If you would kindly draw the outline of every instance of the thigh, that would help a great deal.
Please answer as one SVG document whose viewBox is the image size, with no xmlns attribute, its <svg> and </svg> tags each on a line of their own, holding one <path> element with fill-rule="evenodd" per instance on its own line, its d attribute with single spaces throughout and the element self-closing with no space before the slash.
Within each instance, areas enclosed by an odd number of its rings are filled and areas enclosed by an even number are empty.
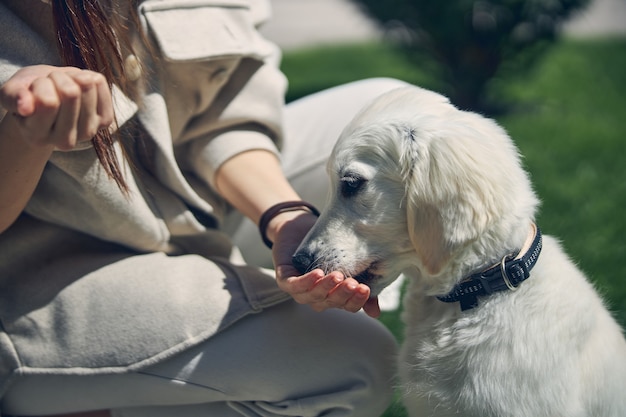
<svg viewBox="0 0 626 417">
<path fill-rule="evenodd" d="M 284 126 L 285 132 L 284 146 L 281 152 L 281 161 L 286 177 L 302 199 L 309 202 L 322 209 L 326 203 L 329 186 L 329 180 L 326 173 L 326 162 L 338 137 L 343 129 L 362 107 L 379 95 L 392 89 L 407 85 L 402 81 L 385 78 L 375 78 L 355 82 L 328 89 L 295 101 L 286 106 Z M 233 236 L 234 243 L 240 248 L 246 261 L 252 264 L 272 267 L 271 254 L 264 246 L 259 236 L 257 228 L 251 221 L 244 219 L 234 231 Z"/>
<path fill-rule="evenodd" d="M 285 415 L 312 416 L 322 415 L 335 416 L 347 415 L 376 416 L 382 413 L 390 401 L 396 347 L 394 339 L 380 323 L 362 314 L 353 314 L 338 310 L 316 313 L 306 306 L 286 302 L 255 315 L 244 318 L 211 339 L 174 357 L 136 372 L 117 375 L 84 376 L 34 375 L 18 378 L 3 400 L 3 412 L 17 415 L 39 415 L 101 409 L 116 409 L 114 415 L 126 417 L 161 415 L 147 412 L 162 407 L 166 410 L 185 410 L 177 407 L 189 406 L 190 416 L 196 416 L 190 410 L 213 409 L 226 406 L 242 415 L 276 416 Z M 183 417 L 188 414 L 170 414 Z"/>
</svg>

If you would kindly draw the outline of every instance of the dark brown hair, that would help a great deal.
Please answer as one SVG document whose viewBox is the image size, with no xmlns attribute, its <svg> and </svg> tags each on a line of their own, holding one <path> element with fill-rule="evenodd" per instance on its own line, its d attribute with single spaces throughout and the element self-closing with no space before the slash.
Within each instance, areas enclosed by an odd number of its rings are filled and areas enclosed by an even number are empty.
<svg viewBox="0 0 626 417">
<path fill-rule="evenodd" d="M 52 6 L 56 33 L 59 50 L 65 65 L 91 70 L 105 75 L 110 88 L 114 84 L 127 93 L 130 88 L 124 71 L 123 58 L 120 48 L 132 49 L 127 34 L 127 24 L 107 1 L 89 0 L 52 0 Z M 121 190 L 127 193 L 128 187 L 117 159 L 117 155 L 113 146 L 115 139 L 108 129 L 101 129 L 92 140 L 94 149 L 101 163 L 109 177 L 113 179 Z M 131 4 L 131 14 L 136 9 Z M 131 16 L 136 22 L 136 14 Z"/>
</svg>

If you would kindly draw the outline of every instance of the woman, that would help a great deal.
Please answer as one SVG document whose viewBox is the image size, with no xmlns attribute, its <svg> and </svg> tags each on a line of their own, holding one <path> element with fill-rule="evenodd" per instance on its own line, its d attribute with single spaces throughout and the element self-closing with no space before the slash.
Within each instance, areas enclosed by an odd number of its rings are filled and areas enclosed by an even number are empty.
<svg viewBox="0 0 626 417">
<path fill-rule="evenodd" d="M 316 270 L 301 276 L 291 265 L 290 255 L 316 219 L 314 204 L 320 207 L 325 196 L 324 160 L 340 130 L 364 102 L 400 83 L 390 80 L 372 80 L 344 86 L 283 106 L 285 80 L 278 70 L 277 49 L 259 36 L 255 27 L 268 17 L 268 5 L 264 1 L 214 0 L 78 1 L 0 0 L 0 8 L 0 396 L 4 415 L 161 416 L 380 416 L 390 399 L 394 339 L 380 324 L 357 311 L 376 316 L 379 310 L 367 287 L 336 271 L 326 274 Z M 276 274 L 251 265 L 263 265 L 271 255 Z M 228 233 L 242 249 L 250 265 L 244 265 Z M 255 224 L 272 251 L 263 248 Z"/>
</svg>

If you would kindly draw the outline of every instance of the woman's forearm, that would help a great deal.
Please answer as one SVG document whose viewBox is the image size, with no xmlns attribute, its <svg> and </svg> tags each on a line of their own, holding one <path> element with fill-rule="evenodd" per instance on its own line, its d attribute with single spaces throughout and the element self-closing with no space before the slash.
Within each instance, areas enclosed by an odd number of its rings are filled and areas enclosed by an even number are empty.
<svg viewBox="0 0 626 417">
<path fill-rule="evenodd" d="M 53 146 L 32 146 L 23 140 L 15 134 L 18 130 L 16 116 L 8 114 L 0 122 L 0 233 L 4 232 L 17 218 L 23 210 L 34 191 L 39 181 L 46 163 L 53 150 Z"/>
<path fill-rule="evenodd" d="M 263 212 L 276 203 L 291 200 L 296 200 L 300 198 L 290 185 L 284 176 L 279 161 L 275 155 L 265 150 L 252 150 L 241 153 L 226 161 L 216 172 L 215 181 L 218 191 L 227 201 L 257 224 Z M 273 241 L 278 228 L 284 219 L 293 217 L 296 213 L 283 213 L 268 224 L 267 236 Z"/>
</svg>

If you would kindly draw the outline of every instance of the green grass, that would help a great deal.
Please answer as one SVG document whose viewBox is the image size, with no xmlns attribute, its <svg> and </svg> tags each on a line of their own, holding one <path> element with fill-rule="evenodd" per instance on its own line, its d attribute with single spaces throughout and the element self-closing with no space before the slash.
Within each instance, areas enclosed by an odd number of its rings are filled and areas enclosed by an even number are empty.
<svg viewBox="0 0 626 417">
<path fill-rule="evenodd" d="M 622 326 L 626 325 L 626 217 L 623 212 L 626 202 L 626 40 L 569 42 L 558 47 L 548 59 L 528 78 L 509 85 L 506 91 L 527 109 L 500 119 L 520 148 L 542 204 L 538 221 L 544 231 L 561 239 L 566 250 L 595 283 L 600 292 L 604 295 Z"/>
<path fill-rule="evenodd" d="M 496 118 L 508 131 L 519 147 L 536 190 L 542 202 L 537 222 L 543 231 L 562 240 L 564 248 L 594 283 L 621 324 L 626 327 L 626 216 L 622 209 L 626 206 L 626 39 L 605 39 L 592 41 L 572 40 L 561 41 L 532 72 L 522 78 L 494 81 L 491 93 L 508 101 L 514 110 Z M 393 77 L 436 90 L 441 83 L 408 63 L 399 54 L 381 44 L 364 44 L 292 52 L 285 55 L 283 69 L 290 80 L 289 100 L 324 88 L 363 78 L 382 76 Z M 383 314 L 382 320 L 401 341 L 402 332 L 397 312 Z M 395 403 L 384 416 L 397 417 L 406 415 L 401 406 Z"/>
<path fill-rule="evenodd" d="M 382 44 L 357 44 L 292 52 L 285 54 L 283 61 L 282 68 L 289 80 L 289 89 L 287 95 L 289 101 L 326 88 L 369 77 L 392 77 L 430 88 L 435 88 L 437 82 L 408 64 L 406 60 L 398 53 Z"/>
</svg>

